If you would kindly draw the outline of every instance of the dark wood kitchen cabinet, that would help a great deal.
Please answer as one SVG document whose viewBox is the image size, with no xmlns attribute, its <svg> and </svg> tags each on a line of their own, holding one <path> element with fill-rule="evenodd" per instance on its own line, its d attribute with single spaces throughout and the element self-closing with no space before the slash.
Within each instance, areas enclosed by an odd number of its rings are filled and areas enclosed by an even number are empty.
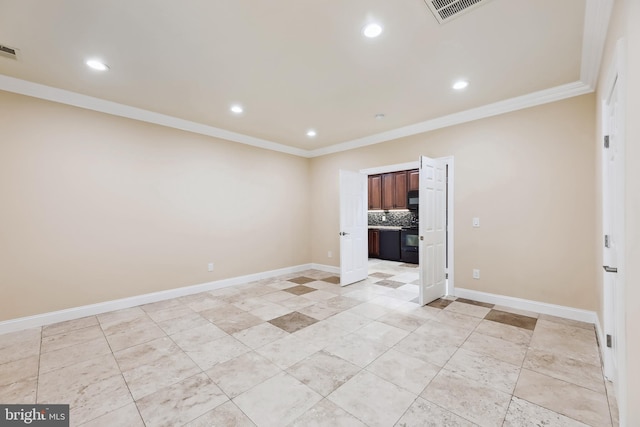
<svg viewBox="0 0 640 427">
<path fill-rule="evenodd" d="M 397 172 L 382 174 L 382 178 L 381 182 L 382 188 L 382 209 L 386 210 L 393 209 L 407 209 L 407 171 L 400 171 L 402 172 Z"/>
<path fill-rule="evenodd" d="M 375 258 L 379 257 L 379 230 L 375 229 L 368 229 L 368 253 L 369 251 L 368 257 Z"/>
<path fill-rule="evenodd" d="M 407 172 L 408 178 L 408 191 L 419 190 L 419 171 L 420 170 L 416 169 L 414 170 L 410 170 Z"/>
<path fill-rule="evenodd" d="M 368 177 L 368 210 L 378 210 L 382 209 L 382 179 L 381 175 L 372 175 Z"/>
</svg>

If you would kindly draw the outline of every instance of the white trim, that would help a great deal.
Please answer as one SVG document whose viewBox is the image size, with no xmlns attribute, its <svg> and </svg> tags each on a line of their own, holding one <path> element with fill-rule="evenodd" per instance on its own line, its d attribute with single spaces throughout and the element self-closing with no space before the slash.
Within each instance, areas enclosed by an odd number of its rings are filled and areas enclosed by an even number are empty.
<svg viewBox="0 0 640 427">
<path fill-rule="evenodd" d="M 309 157 L 309 151 L 238 133 L 150 111 L 73 92 L 27 81 L 0 74 L 0 90 L 11 92 L 46 100 L 126 118 L 155 124 L 199 134 L 236 142 L 256 147 L 303 157 Z"/>
<path fill-rule="evenodd" d="M 412 161 L 414 162 L 409 162 L 398 164 L 382 166 L 364 169 L 359 170 L 359 174 L 360 173 L 367 175 L 373 175 L 406 170 L 417 169 L 419 168 L 419 161 Z"/>
<path fill-rule="evenodd" d="M 586 4 L 583 37 L 580 80 L 591 88 L 595 89 L 597 82 L 604 50 L 609 23 L 613 5 L 613 0 L 587 0 Z"/>
<path fill-rule="evenodd" d="M 535 312 L 594 324 L 597 322 L 597 314 L 593 311 L 591 311 L 564 306 L 523 299 L 519 298 L 488 293 L 461 288 L 457 288 L 455 292 L 456 297 L 471 299 L 476 301 L 495 304 L 517 309 Z"/>
<path fill-rule="evenodd" d="M 447 294 L 455 294 L 455 279 L 454 256 L 454 225 L 455 221 L 454 212 L 454 157 L 452 156 L 445 157 L 448 168 L 448 179 L 447 183 L 448 201 L 448 206 L 447 219 L 448 229 L 447 250 L 448 254 L 447 283 Z"/>
<path fill-rule="evenodd" d="M 318 264 L 303 264 L 295 266 L 241 276 L 190 286 L 177 288 L 93 304 L 9 320 L 0 322 L 0 335 L 3 334 L 65 321 L 141 305 L 175 298 L 247 283 L 263 279 L 314 269 L 334 273 L 339 273 L 339 268 Z"/>
<path fill-rule="evenodd" d="M 407 126 L 346 142 L 310 151 L 308 156 L 316 157 L 380 143 L 401 138 L 431 131 L 484 118 L 498 115 L 527 108 L 593 92 L 591 87 L 581 82 L 575 82 L 490 104 Z"/>
</svg>

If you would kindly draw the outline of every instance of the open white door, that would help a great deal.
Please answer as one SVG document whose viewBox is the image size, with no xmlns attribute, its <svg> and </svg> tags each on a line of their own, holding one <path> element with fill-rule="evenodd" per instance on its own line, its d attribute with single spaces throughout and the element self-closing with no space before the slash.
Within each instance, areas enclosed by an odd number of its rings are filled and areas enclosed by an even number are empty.
<svg viewBox="0 0 640 427">
<path fill-rule="evenodd" d="M 420 162 L 419 194 L 420 276 L 419 303 L 424 305 L 446 294 L 446 277 L 445 273 L 446 263 L 446 208 L 445 204 L 446 198 L 446 159 L 433 159 L 422 156 Z"/>
<path fill-rule="evenodd" d="M 367 187 L 368 183 L 366 175 L 355 172 L 340 170 L 340 283 L 342 287 L 367 278 L 368 274 L 368 250 L 367 233 L 368 229 L 367 206 Z"/>
</svg>

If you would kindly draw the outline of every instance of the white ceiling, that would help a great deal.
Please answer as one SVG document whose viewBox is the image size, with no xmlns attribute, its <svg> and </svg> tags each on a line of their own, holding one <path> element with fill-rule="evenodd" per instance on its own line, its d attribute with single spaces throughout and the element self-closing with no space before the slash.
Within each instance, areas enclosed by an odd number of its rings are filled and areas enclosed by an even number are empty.
<svg viewBox="0 0 640 427">
<path fill-rule="evenodd" d="M 583 41 L 592 43 L 584 26 L 589 24 L 590 0 L 494 0 L 445 24 L 439 24 L 422 0 L 89 0 L 0 0 L 0 44 L 19 49 L 17 60 L 0 57 L 1 89 L 39 96 L 47 85 L 48 94 L 41 97 L 102 110 L 122 115 L 155 117 L 154 121 L 238 141 L 296 153 L 311 153 L 368 140 L 375 142 L 394 137 L 399 129 L 551 88 L 574 87 L 584 73 Z M 361 28 L 373 19 L 385 27 L 378 39 L 364 39 Z M 90 57 L 102 58 L 111 69 L 103 74 L 87 68 L 83 62 Z M 471 82 L 466 90 L 457 93 L 450 86 L 459 77 Z M 246 111 L 238 117 L 228 111 L 232 103 L 241 103 Z M 318 131 L 314 139 L 304 135 L 310 127 Z M 379 112 L 386 115 L 381 121 L 374 118 Z M 53 96 L 50 88 L 64 89 Z"/>
</svg>

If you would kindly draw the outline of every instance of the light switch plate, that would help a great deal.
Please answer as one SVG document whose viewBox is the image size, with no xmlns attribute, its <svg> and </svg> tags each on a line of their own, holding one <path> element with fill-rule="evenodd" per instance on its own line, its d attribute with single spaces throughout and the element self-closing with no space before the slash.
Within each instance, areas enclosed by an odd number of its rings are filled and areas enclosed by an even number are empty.
<svg viewBox="0 0 640 427">
<path fill-rule="evenodd" d="M 473 227 L 476 228 L 480 227 L 480 219 L 478 217 L 474 217 L 473 220 Z"/>
</svg>

